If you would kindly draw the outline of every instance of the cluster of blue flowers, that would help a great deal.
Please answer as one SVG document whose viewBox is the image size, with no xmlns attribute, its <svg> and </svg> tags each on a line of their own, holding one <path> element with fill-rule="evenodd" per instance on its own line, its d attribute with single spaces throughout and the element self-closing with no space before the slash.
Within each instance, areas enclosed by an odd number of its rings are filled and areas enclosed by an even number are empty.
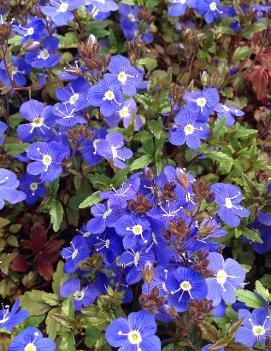
<svg viewBox="0 0 271 351">
<path fill-rule="evenodd" d="M 244 115 L 244 112 L 230 104 L 224 104 L 220 103 L 220 98 L 217 89 L 213 88 L 205 88 L 201 91 L 186 92 L 184 95 L 184 99 L 185 107 L 178 112 L 175 118 L 175 123 L 171 126 L 169 134 L 169 140 L 172 145 L 181 145 L 185 144 L 192 149 L 199 149 L 201 139 L 207 139 L 208 135 L 209 135 L 207 121 L 212 112 L 216 112 L 219 119 L 225 119 L 225 125 L 229 127 L 235 123 L 235 117 L 239 117 Z"/>
<path fill-rule="evenodd" d="M 246 275 L 243 267 L 232 258 L 224 259 L 222 255 L 223 246 L 218 239 L 226 235 L 223 225 L 233 228 L 239 227 L 241 219 L 249 217 L 249 211 L 241 204 L 243 197 L 239 188 L 231 184 L 215 183 L 206 190 L 193 176 L 182 169 L 168 166 L 157 176 L 148 168 L 132 175 L 116 190 L 112 184 L 107 191 L 100 192 L 100 201 L 91 208 L 91 219 L 80 228 L 68 247 L 62 248 L 61 255 L 64 261 L 64 273 L 71 275 L 60 287 L 61 298 L 72 297 L 74 310 L 78 312 L 94 303 L 98 297 L 112 290 L 123 294 L 123 305 L 133 302 L 133 284 L 141 283 L 141 311 L 130 313 L 127 318 L 117 318 L 107 328 L 105 336 L 108 343 L 121 351 L 161 351 L 161 341 L 157 335 L 157 321 L 169 323 L 175 320 L 178 314 L 189 310 L 190 302 L 210 300 L 214 317 L 224 317 L 226 307 L 236 303 L 236 289 L 244 288 Z M 105 160 L 114 168 L 122 169 L 128 166 L 134 152 L 127 147 L 124 134 L 109 129 L 120 125 L 126 129 L 133 128 L 136 133 L 142 128 L 143 122 L 137 111 L 136 95 L 147 88 L 147 84 L 144 80 L 144 72 L 133 66 L 129 59 L 121 55 L 113 55 L 108 61 L 102 72 L 77 64 L 57 74 L 63 85 L 56 90 L 57 103 L 48 105 L 32 98 L 20 105 L 19 113 L 22 121 L 15 129 L 20 142 L 27 144 L 26 152 L 15 157 L 25 164 L 25 173 L 18 179 L 14 172 L 0 167 L 0 210 L 7 203 L 14 204 L 23 201 L 31 205 L 45 197 L 48 184 L 70 172 L 70 160 L 80 155 L 87 165 L 93 167 Z M 0 80 L 14 95 L 17 88 L 26 86 L 34 69 L 38 81 L 34 83 L 40 89 L 48 83 L 48 71 L 57 67 L 61 60 L 56 28 L 68 25 L 70 21 L 75 20 L 76 11 L 83 5 L 95 20 L 101 21 L 109 17 L 112 12 L 118 11 L 120 18 L 120 26 L 126 39 L 130 41 L 139 40 L 148 44 L 153 41 L 152 24 L 141 25 L 141 7 L 119 4 L 113 0 L 52 0 L 41 2 L 40 10 L 45 18 L 30 17 L 24 26 L 15 21 L 12 28 L 13 32 L 21 36 L 21 44 L 24 48 L 19 56 L 11 55 L 9 68 L 4 61 L 0 61 Z M 192 149 L 199 149 L 201 141 L 207 139 L 209 134 L 208 119 L 214 112 L 229 127 L 235 123 L 235 118 L 245 114 L 231 103 L 221 103 L 217 88 L 206 87 L 201 91 L 185 91 L 182 109 L 174 109 L 176 115 L 169 131 L 169 142 L 174 145 L 186 145 Z M 267 309 L 256 309 L 252 312 L 242 308 L 237 311 L 242 324 L 235 337 L 235 341 L 251 347 L 265 344 L 266 337 L 271 335 L 271 325 Z M 234 17 L 237 13 L 230 7 L 222 6 L 219 0 L 170 0 L 169 16 L 182 16 L 191 7 L 209 23 L 224 16 Z M 56 351 L 56 344 L 35 328 L 28 327 L 16 336 L 9 346 L 8 351 Z M 20 302 L 16 300 L 13 307 L 3 306 L 0 312 L 0 329 L 11 331 L 29 317 L 29 313 L 23 309 L 19 310 Z M 270 234 L 271 219 L 269 214 L 260 212 L 252 227 L 261 230 L 264 244 L 252 244 L 257 252 L 265 252 L 271 248 Z M 86 260 L 94 257 L 102 261 L 102 269 L 93 269 L 90 280 Z M 0 146 L 5 145 L 9 126 L 0 120 Z M 160 303 L 147 308 L 143 303 L 153 292 Z M 89 127 L 89 118 L 99 118 L 104 124 L 100 127 Z M 78 137 L 74 146 L 69 138 L 71 132 L 78 132 Z M 88 44 L 95 47 L 96 39 L 91 34 Z M 257 6 L 256 10 L 264 12 L 269 7 Z M 207 351 L 211 345 L 203 346 L 202 351 Z M 79 132 L 82 126 L 85 132 Z"/>
<path fill-rule="evenodd" d="M 156 288 L 164 304 L 147 312 L 143 311 L 130 314 L 127 321 L 122 318 L 112 322 L 106 333 L 107 340 L 112 346 L 129 351 L 132 344 L 143 350 L 161 350 L 160 341 L 154 335 L 156 328 L 154 320 L 169 322 L 173 320 L 172 309 L 177 313 L 187 311 L 190 300 L 201 300 L 206 299 L 211 300 L 216 317 L 223 315 L 227 304 L 232 304 L 236 302 L 235 289 L 244 287 L 245 272 L 238 262 L 230 258 L 224 261 L 223 256 L 219 253 L 222 247 L 215 239 L 226 235 L 226 231 L 222 229 L 219 220 L 213 217 L 201 219 L 194 219 L 192 213 L 199 204 L 194 186 L 197 180 L 183 170 L 167 166 L 159 176 L 154 176 L 149 168 L 132 176 L 118 189 L 113 188 L 100 193 L 101 202 L 91 207 L 92 218 L 80 229 L 72 241 L 70 246 L 63 249 L 61 254 L 65 261 L 64 272 L 68 274 L 76 273 L 81 276 L 89 272 L 82 265 L 85 259 L 99 255 L 103 261 L 104 269 L 112 273 L 97 272 L 95 279 L 83 287 L 79 278 L 70 278 L 62 286 L 60 292 L 62 297 L 73 296 L 74 307 L 77 311 L 95 302 L 96 298 L 110 289 L 117 289 L 124 294 L 123 303 L 129 303 L 134 299 L 130 287 L 143 279 L 145 270 L 153 271 L 153 277 L 150 282 L 145 282 L 142 287 L 142 294 L 147 296 Z M 240 223 L 239 217 L 246 217 L 250 214 L 240 203 L 242 196 L 239 188 L 232 185 L 219 183 L 212 185 L 210 190 L 220 218 L 232 228 Z M 213 273 L 209 276 L 196 269 L 198 254 L 204 251 L 209 252 L 207 269 Z M 183 237 L 179 239 L 169 229 L 181 222 L 184 229 Z"/>
<path fill-rule="evenodd" d="M 228 5 L 222 5 L 220 0 L 168 0 L 170 6 L 167 13 L 171 16 L 177 17 L 182 16 L 186 13 L 187 9 L 194 9 L 199 15 L 203 16 L 207 24 L 209 24 L 216 20 L 222 19 L 220 17 L 232 17 L 234 21 L 230 26 L 234 31 L 241 28 L 240 22 L 234 19 L 236 16 L 236 8 L 232 4 Z M 259 5 L 250 7 L 258 14 L 256 15 L 260 18 L 263 14 L 271 9 L 271 5 Z M 246 12 L 246 11 L 251 8 L 247 5 L 241 6 L 242 11 Z"/>
</svg>

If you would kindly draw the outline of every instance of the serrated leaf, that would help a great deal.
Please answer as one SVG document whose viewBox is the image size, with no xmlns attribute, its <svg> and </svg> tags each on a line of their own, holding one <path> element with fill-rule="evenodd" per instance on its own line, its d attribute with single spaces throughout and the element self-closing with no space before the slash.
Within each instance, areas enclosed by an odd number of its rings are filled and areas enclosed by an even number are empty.
<svg viewBox="0 0 271 351">
<path fill-rule="evenodd" d="M 60 202 L 60 201 L 53 199 L 50 204 L 50 211 L 51 223 L 55 232 L 59 231 L 61 224 L 63 220 L 64 212 L 62 205 Z"/>
<path fill-rule="evenodd" d="M 130 170 L 132 171 L 136 171 L 137 170 L 142 169 L 146 166 L 150 164 L 153 160 L 153 158 L 152 156 L 147 154 L 148 155 L 144 155 L 139 158 L 134 160 L 130 166 Z"/>
<path fill-rule="evenodd" d="M 79 206 L 79 208 L 83 209 L 84 208 L 91 207 L 91 206 L 96 204 L 100 202 L 101 200 L 100 195 L 99 197 L 100 191 L 96 191 L 86 198 Z"/>
<path fill-rule="evenodd" d="M 256 308 L 265 307 L 264 301 L 263 301 L 251 291 L 241 289 L 237 289 L 236 292 L 236 296 L 238 301 L 243 302 L 247 307 Z"/>
</svg>

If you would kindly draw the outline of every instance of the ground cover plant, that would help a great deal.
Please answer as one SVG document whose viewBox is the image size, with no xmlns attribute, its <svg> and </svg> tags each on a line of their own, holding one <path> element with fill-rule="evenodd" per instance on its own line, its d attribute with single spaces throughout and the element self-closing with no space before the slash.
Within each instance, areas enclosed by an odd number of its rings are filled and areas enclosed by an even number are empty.
<svg viewBox="0 0 271 351">
<path fill-rule="evenodd" d="M 0 225 L 0 351 L 161 351 L 228 351 L 271 350 L 270 292 L 271 286 L 270 262 L 271 238 L 271 103 L 271 1 L 242 0 L 12 0 L 0 2 Z"/>
</svg>

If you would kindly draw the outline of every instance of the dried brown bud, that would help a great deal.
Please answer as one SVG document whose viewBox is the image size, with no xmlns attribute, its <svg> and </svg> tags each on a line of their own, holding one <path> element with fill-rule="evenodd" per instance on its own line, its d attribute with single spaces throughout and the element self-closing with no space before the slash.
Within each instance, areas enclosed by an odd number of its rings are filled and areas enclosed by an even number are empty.
<svg viewBox="0 0 271 351">
<path fill-rule="evenodd" d="M 154 22 L 155 21 L 155 17 L 151 14 L 151 12 L 145 9 L 141 9 L 138 13 L 138 17 L 140 21 L 141 20 L 147 23 L 148 24 L 150 24 Z"/>
<path fill-rule="evenodd" d="M 177 179 L 180 184 L 183 188 L 188 189 L 189 184 L 189 180 L 187 175 L 186 174 L 183 170 L 179 169 L 177 172 Z"/>
<path fill-rule="evenodd" d="M 198 259 L 198 261 L 192 265 L 192 268 L 197 271 L 202 275 L 206 277 L 213 277 L 214 274 L 213 271 L 208 269 L 209 262 L 208 257 L 209 253 L 206 251 L 202 250 L 197 253 Z"/>
<path fill-rule="evenodd" d="M 145 166 L 144 171 L 146 177 L 149 181 L 153 181 L 154 177 L 153 171 L 148 167 L 146 167 Z"/>
<path fill-rule="evenodd" d="M 190 319 L 192 319 L 195 324 L 198 324 L 205 319 L 206 314 L 209 313 L 212 307 L 211 301 L 204 299 L 199 301 L 191 299 L 190 301 L 189 299 L 188 310 L 188 311 Z"/>
<path fill-rule="evenodd" d="M 1 24 L 0 25 L 0 45 L 3 45 L 9 37 L 11 33 L 12 29 L 12 24 L 10 23 L 3 23 Z"/>
<path fill-rule="evenodd" d="M 210 193 L 210 184 L 207 183 L 200 179 L 197 179 L 192 185 L 193 191 L 195 194 L 195 202 L 199 202 L 208 197 Z"/>
<path fill-rule="evenodd" d="M 181 218 L 177 218 L 179 219 L 175 222 L 171 221 L 168 228 L 171 233 L 176 237 L 178 241 L 183 241 L 186 237 L 188 233 L 188 228 L 186 222 Z"/>
<path fill-rule="evenodd" d="M 177 84 L 173 83 L 170 85 L 169 92 L 169 97 L 175 101 L 178 105 L 181 105 L 183 101 L 184 91 L 185 93 L 185 88 Z"/>
<path fill-rule="evenodd" d="M 128 203 L 130 209 L 134 212 L 139 215 L 143 215 L 150 211 L 151 210 L 153 206 L 151 202 L 142 194 L 137 194 L 137 196 L 136 200 L 129 200 Z"/>
<path fill-rule="evenodd" d="M 166 202 L 166 201 L 175 199 L 176 197 L 175 192 L 174 194 L 175 187 L 176 189 L 176 184 L 173 182 L 169 183 L 167 183 L 162 190 L 162 193 L 160 199 L 162 202 Z"/>
<path fill-rule="evenodd" d="M 147 261 L 144 266 L 142 270 L 142 274 L 144 281 L 148 284 L 150 284 L 152 282 L 154 275 L 154 270 L 153 266 L 150 261 Z"/>
<path fill-rule="evenodd" d="M 159 291 L 157 288 L 153 288 L 155 289 L 152 289 L 151 294 L 145 295 L 146 294 L 141 294 L 139 298 L 139 301 L 143 309 L 153 313 L 157 313 L 157 309 L 162 306 L 164 305 L 164 299 L 163 297 L 159 297 Z"/>
</svg>

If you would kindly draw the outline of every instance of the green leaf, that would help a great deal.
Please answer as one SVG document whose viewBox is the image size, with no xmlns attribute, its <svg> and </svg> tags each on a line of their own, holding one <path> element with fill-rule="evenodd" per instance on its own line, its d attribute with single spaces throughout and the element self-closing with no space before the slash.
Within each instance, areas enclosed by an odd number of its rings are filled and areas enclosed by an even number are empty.
<svg viewBox="0 0 271 351">
<path fill-rule="evenodd" d="M 148 126 L 153 135 L 158 139 L 163 135 L 163 127 L 162 122 L 159 118 L 159 120 L 151 120 L 148 124 Z"/>
<path fill-rule="evenodd" d="M 66 276 L 64 272 L 63 273 L 63 269 L 64 263 L 61 261 L 59 261 L 57 267 L 57 268 L 54 274 L 53 273 L 53 278 L 52 287 L 54 294 L 58 295 L 59 293 L 60 285 L 64 283 L 64 282 L 67 278 L 67 274 Z"/>
<path fill-rule="evenodd" d="M 56 306 L 58 303 L 58 296 L 34 289 L 34 290 L 26 292 L 24 295 L 20 296 L 21 306 L 29 311 L 29 313 L 33 316 L 38 316 L 43 315 L 48 312 L 51 308 L 52 306 Z"/>
<path fill-rule="evenodd" d="M 257 280 L 255 285 L 256 291 L 257 292 L 267 301 L 270 301 L 270 297 L 271 297 L 269 292 L 262 284 L 259 280 Z"/>
<path fill-rule="evenodd" d="M 4 149 L 5 147 L 5 151 L 11 155 L 17 155 L 22 153 L 25 152 L 29 144 L 25 143 L 20 144 L 18 143 L 6 143 Z"/>
<path fill-rule="evenodd" d="M 53 199 L 50 204 L 50 210 L 51 224 L 53 225 L 53 229 L 55 232 L 59 231 L 63 219 L 64 211 L 62 205 L 60 202 L 60 201 Z"/>
<path fill-rule="evenodd" d="M 264 301 L 263 301 L 251 291 L 241 289 L 237 289 L 236 292 L 237 300 L 244 303 L 247 307 L 256 308 L 263 307 L 265 306 Z"/>
<path fill-rule="evenodd" d="M 130 169 L 131 171 L 135 171 L 143 168 L 148 165 L 153 161 L 153 157 L 152 156 L 147 154 L 148 155 L 144 155 L 133 161 L 131 165 L 130 164 Z"/>
<path fill-rule="evenodd" d="M 241 47 L 237 47 L 233 55 L 232 61 L 235 62 L 237 62 L 243 60 L 248 57 L 251 53 L 251 48 L 247 46 L 243 46 Z"/>
<path fill-rule="evenodd" d="M 238 238 L 242 236 L 246 237 L 249 240 L 253 242 L 263 243 L 260 232 L 256 230 L 253 230 L 248 228 L 238 227 L 240 228 L 235 228 L 234 232 L 237 239 Z"/>
<path fill-rule="evenodd" d="M 91 207 L 91 206 L 96 204 L 100 202 L 101 200 L 100 195 L 99 197 L 100 191 L 96 191 L 86 198 L 79 206 L 79 208 L 83 209 L 84 208 Z"/>
</svg>

